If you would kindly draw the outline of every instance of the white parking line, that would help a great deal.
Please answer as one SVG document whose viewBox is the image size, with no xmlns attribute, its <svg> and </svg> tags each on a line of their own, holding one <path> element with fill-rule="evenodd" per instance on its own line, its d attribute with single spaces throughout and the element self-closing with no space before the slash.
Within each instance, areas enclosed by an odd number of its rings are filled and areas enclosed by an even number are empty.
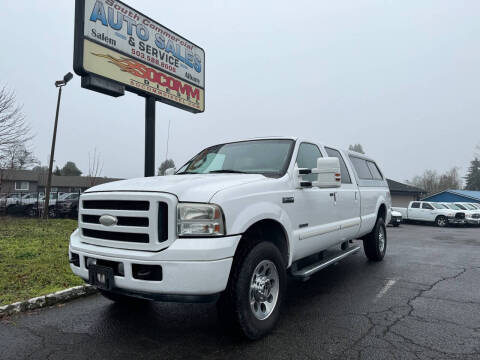
<svg viewBox="0 0 480 360">
<path fill-rule="evenodd" d="M 397 281 L 399 279 L 389 279 L 384 286 L 379 292 L 376 296 L 375 300 L 373 301 L 375 302 L 377 301 L 385 295 L 389 290 Z"/>
</svg>

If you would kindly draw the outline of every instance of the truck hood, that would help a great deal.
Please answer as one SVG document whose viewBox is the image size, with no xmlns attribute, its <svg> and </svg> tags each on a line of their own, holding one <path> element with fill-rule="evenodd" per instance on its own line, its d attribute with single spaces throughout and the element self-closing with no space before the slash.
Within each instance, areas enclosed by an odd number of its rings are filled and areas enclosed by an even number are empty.
<svg viewBox="0 0 480 360">
<path fill-rule="evenodd" d="M 219 191 L 229 188 L 254 182 L 263 181 L 270 179 L 259 174 L 187 174 L 185 175 L 158 176 L 117 181 L 95 186 L 87 190 L 86 193 L 97 192 L 126 191 L 149 191 L 170 193 L 177 196 L 179 201 L 202 202 L 209 202 L 212 197 Z"/>
</svg>

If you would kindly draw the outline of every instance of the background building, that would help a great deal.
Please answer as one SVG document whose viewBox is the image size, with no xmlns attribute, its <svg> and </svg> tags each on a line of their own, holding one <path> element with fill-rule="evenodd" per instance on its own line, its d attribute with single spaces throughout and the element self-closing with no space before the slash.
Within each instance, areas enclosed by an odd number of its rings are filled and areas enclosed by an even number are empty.
<svg viewBox="0 0 480 360">
<path fill-rule="evenodd" d="M 439 202 L 469 202 L 480 203 L 480 191 L 460 190 L 453 190 L 449 189 L 444 191 L 431 195 L 422 200 L 428 201 Z"/>
<path fill-rule="evenodd" d="M 425 195 L 425 191 L 419 188 L 405 184 L 389 179 L 387 179 L 388 185 L 390 190 L 392 201 L 392 206 L 397 207 L 407 207 L 411 201 L 419 200 L 423 196 Z"/>
<path fill-rule="evenodd" d="M 45 190 L 47 179 L 47 172 L 38 172 L 30 170 L 0 170 L 0 193 L 4 193 L 8 194 L 15 193 L 23 193 L 44 192 Z M 57 176 L 53 175 L 52 177 L 51 192 L 81 192 L 93 186 L 113 181 L 120 180 L 115 178 L 80 176 Z"/>
</svg>

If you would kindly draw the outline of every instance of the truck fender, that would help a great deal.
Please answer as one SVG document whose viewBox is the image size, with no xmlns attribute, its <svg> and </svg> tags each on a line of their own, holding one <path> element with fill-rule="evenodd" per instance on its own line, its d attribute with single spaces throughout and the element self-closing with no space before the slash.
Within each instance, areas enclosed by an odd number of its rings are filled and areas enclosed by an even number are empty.
<svg viewBox="0 0 480 360">
<path fill-rule="evenodd" d="M 290 266 L 292 260 L 293 248 L 291 239 L 293 239 L 291 231 L 292 227 L 290 219 L 285 211 L 277 204 L 269 202 L 259 202 L 246 207 L 238 214 L 228 230 L 229 233 L 236 234 L 242 234 L 248 230 L 251 226 L 260 221 L 265 220 L 273 220 L 279 223 L 283 227 L 285 234 L 287 243 L 289 260 L 287 266 Z"/>
</svg>

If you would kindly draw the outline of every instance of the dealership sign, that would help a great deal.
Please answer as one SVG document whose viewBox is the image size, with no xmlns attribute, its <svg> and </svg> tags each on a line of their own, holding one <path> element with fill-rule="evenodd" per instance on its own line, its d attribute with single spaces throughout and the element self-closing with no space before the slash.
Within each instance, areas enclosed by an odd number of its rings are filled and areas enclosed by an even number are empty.
<svg viewBox="0 0 480 360">
<path fill-rule="evenodd" d="M 158 100 L 192 112 L 203 112 L 205 105 L 204 100 L 205 78 L 205 54 L 203 49 L 121 2 L 114 0 L 76 0 L 75 25 L 74 71 L 82 77 L 92 76 L 122 85 L 128 90 L 146 96 L 153 96 Z"/>
</svg>

